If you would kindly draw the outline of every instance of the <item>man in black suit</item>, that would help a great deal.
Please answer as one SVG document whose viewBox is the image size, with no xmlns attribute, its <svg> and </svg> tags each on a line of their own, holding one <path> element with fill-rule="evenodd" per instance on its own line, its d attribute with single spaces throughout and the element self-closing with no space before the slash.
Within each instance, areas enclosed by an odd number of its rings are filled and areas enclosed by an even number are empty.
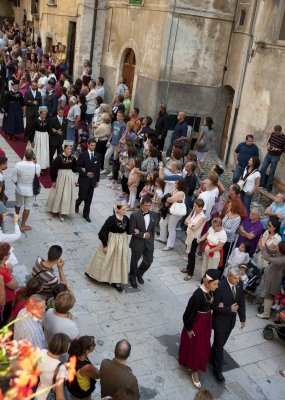
<svg viewBox="0 0 285 400">
<path fill-rule="evenodd" d="M 53 117 L 49 120 L 49 145 L 50 161 L 50 165 L 52 165 L 52 163 L 54 156 L 55 152 L 57 152 L 57 155 L 61 154 L 63 150 L 62 148 L 63 142 L 66 137 L 67 124 L 67 120 L 64 116 L 64 109 L 60 107 L 60 108 L 57 109 L 57 116 Z"/>
<path fill-rule="evenodd" d="M 155 227 L 156 213 L 150 211 L 152 204 L 152 199 L 146 196 L 142 198 L 140 210 L 132 214 L 130 218 L 130 231 L 132 235 L 130 243 L 131 252 L 130 275 L 129 274 L 130 283 L 133 288 L 137 288 L 137 279 L 140 284 L 144 284 L 143 275 L 149 268 L 153 261 Z M 138 263 L 141 257 L 143 258 L 139 268 Z"/>
<path fill-rule="evenodd" d="M 58 102 L 58 97 L 55 91 L 56 82 L 54 78 L 51 78 L 48 82 L 47 86 L 47 90 L 46 105 L 48 109 L 47 117 L 49 119 L 56 116 L 57 112 Z"/>
<path fill-rule="evenodd" d="M 39 115 L 38 111 L 40 106 L 41 106 L 41 94 L 38 90 L 38 85 L 37 81 L 32 81 L 31 86 L 27 93 L 25 94 L 24 99 L 24 104 L 26 107 L 26 119 L 25 136 L 28 137 L 34 121 Z"/>
<path fill-rule="evenodd" d="M 89 215 L 90 211 L 90 207 L 92 200 L 95 186 L 97 188 L 100 178 L 100 168 L 101 156 L 95 152 L 96 142 L 94 138 L 90 138 L 88 141 L 88 149 L 80 154 L 77 161 L 77 170 L 79 173 L 79 195 L 76 201 L 75 212 L 78 213 L 80 204 L 84 201 L 83 217 L 87 222 L 91 222 Z"/>
<path fill-rule="evenodd" d="M 238 313 L 242 330 L 245 326 L 246 317 L 245 312 L 245 300 L 243 290 L 243 284 L 240 280 L 240 271 L 238 267 L 230 267 L 228 270 L 227 276 L 228 277 L 219 282 L 218 289 L 214 292 L 213 313 L 213 319 L 214 341 L 211 350 L 213 371 L 218 381 L 222 382 L 226 381 L 222 373 L 223 359 L 223 348 L 227 341 L 233 328 L 234 328 L 236 321 L 236 316 Z"/>
</svg>

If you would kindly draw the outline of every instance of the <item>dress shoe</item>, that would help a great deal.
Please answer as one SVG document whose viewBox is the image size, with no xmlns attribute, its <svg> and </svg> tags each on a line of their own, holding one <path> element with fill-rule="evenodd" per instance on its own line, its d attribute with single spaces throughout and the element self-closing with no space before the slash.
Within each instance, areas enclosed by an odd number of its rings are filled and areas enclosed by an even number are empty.
<svg viewBox="0 0 285 400">
<path fill-rule="evenodd" d="M 120 284 L 111 284 L 111 286 L 115 288 L 117 291 L 121 293 L 122 291 L 123 293 L 123 289 Z"/>
<path fill-rule="evenodd" d="M 137 283 L 132 281 L 130 281 L 130 285 L 135 289 L 139 288 L 138 287 Z"/>
<path fill-rule="evenodd" d="M 144 278 L 143 280 L 142 276 L 137 276 L 137 279 L 140 284 L 144 284 Z"/>
<path fill-rule="evenodd" d="M 201 388 L 201 384 L 200 381 L 196 382 L 195 382 L 193 374 L 191 375 L 192 381 L 193 383 L 196 388 Z"/>
<path fill-rule="evenodd" d="M 225 381 L 225 379 L 222 373 L 223 372 L 217 371 L 213 371 L 215 376 L 218 381 L 224 383 Z"/>
<path fill-rule="evenodd" d="M 79 206 L 77 205 L 75 205 L 75 213 L 79 213 Z"/>
<path fill-rule="evenodd" d="M 91 219 L 88 217 L 82 217 L 87 221 L 85 222 L 91 223 Z"/>
</svg>

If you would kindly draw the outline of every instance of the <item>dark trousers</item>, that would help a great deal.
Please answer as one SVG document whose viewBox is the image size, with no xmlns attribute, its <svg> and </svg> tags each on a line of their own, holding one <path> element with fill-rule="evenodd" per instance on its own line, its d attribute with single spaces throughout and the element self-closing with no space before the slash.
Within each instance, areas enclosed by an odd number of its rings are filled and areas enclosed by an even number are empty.
<svg viewBox="0 0 285 400">
<path fill-rule="evenodd" d="M 104 160 L 105 154 L 107 150 L 106 144 L 107 146 L 107 140 L 105 141 L 98 141 L 96 145 L 96 152 L 100 154 L 101 156 L 101 162 L 100 166 L 102 170 L 104 167 Z"/>
<path fill-rule="evenodd" d="M 92 201 L 94 191 L 94 187 L 91 187 L 91 185 L 88 189 L 86 198 L 82 198 L 80 195 L 80 189 L 79 191 L 79 195 L 77 200 L 76 201 L 76 206 L 78 206 L 79 207 L 82 202 L 83 201 L 84 201 L 83 216 L 84 218 L 89 217 L 91 203 Z"/>
<path fill-rule="evenodd" d="M 196 252 L 198 245 L 197 240 L 195 237 L 192 242 L 191 248 L 189 254 L 188 252 L 188 257 L 187 272 L 189 276 L 193 276 L 195 268 L 195 258 Z"/>
<path fill-rule="evenodd" d="M 123 175 L 121 179 L 122 191 L 123 192 L 129 194 L 130 192 L 129 193 L 128 182 L 128 178 Z"/>
<path fill-rule="evenodd" d="M 64 151 L 63 150 L 62 145 L 58 144 L 60 145 L 53 146 L 49 146 L 50 160 L 50 166 L 52 165 L 53 159 L 56 151 L 58 156 L 60 154 Z"/>
<path fill-rule="evenodd" d="M 26 123 L 25 132 L 25 136 L 28 140 L 34 121 L 36 120 L 37 116 L 33 116 L 31 117 L 26 117 Z"/>
<path fill-rule="evenodd" d="M 133 248 L 131 253 L 130 272 L 130 281 L 132 282 L 136 282 L 136 277 L 139 276 L 143 276 L 143 275 L 150 267 L 153 261 L 153 250 L 149 250 L 145 247 L 142 251 L 138 251 L 134 249 Z M 138 268 L 138 263 L 141 257 L 143 258 Z"/>
<path fill-rule="evenodd" d="M 222 372 L 222 368 L 224 359 L 223 354 L 223 349 L 230 335 L 231 331 L 232 330 L 227 330 L 229 331 L 224 331 L 220 332 L 214 331 L 214 341 L 211 350 L 211 356 L 212 360 L 213 370 L 217 372 Z"/>
<path fill-rule="evenodd" d="M 113 175 L 112 179 L 117 181 L 118 179 L 119 172 L 120 168 L 120 164 L 119 159 L 115 160 L 114 159 L 112 170 Z"/>
<path fill-rule="evenodd" d="M 13 301 L 9 301 L 11 302 L 6 303 L 3 309 L 2 317 L 2 321 L 0 321 L 0 328 L 1 328 L 6 325 L 8 321 L 12 311 Z"/>
</svg>

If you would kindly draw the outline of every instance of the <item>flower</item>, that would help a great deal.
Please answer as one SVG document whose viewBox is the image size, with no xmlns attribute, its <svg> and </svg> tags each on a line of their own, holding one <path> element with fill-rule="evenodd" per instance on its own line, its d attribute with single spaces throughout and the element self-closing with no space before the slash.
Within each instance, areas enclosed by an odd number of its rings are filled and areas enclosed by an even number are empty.
<svg viewBox="0 0 285 400">
<path fill-rule="evenodd" d="M 68 371 L 68 375 L 67 379 L 70 383 L 71 382 L 73 381 L 75 376 L 76 376 L 76 356 L 72 356 L 69 358 L 69 362 L 66 365 Z"/>
<path fill-rule="evenodd" d="M 35 317 L 39 319 L 42 319 L 43 317 L 43 309 L 41 303 L 38 303 L 31 298 L 29 298 L 26 307 L 27 311 Z"/>
</svg>

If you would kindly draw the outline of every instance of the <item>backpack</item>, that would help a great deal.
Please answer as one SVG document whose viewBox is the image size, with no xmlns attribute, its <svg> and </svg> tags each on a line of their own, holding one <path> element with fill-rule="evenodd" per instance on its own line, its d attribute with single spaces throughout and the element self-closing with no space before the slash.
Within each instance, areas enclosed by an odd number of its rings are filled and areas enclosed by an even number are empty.
<svg viewBox="0 0 285 400">
<path fill-rule="evenodd" d="M 35 167 L 35 172 L 33 180 L 33 195 L 35 196 L 39 195 L 41 190 L 41 186 L 39 178 L 36 173 L 36 164 Z"/>
</svg>

